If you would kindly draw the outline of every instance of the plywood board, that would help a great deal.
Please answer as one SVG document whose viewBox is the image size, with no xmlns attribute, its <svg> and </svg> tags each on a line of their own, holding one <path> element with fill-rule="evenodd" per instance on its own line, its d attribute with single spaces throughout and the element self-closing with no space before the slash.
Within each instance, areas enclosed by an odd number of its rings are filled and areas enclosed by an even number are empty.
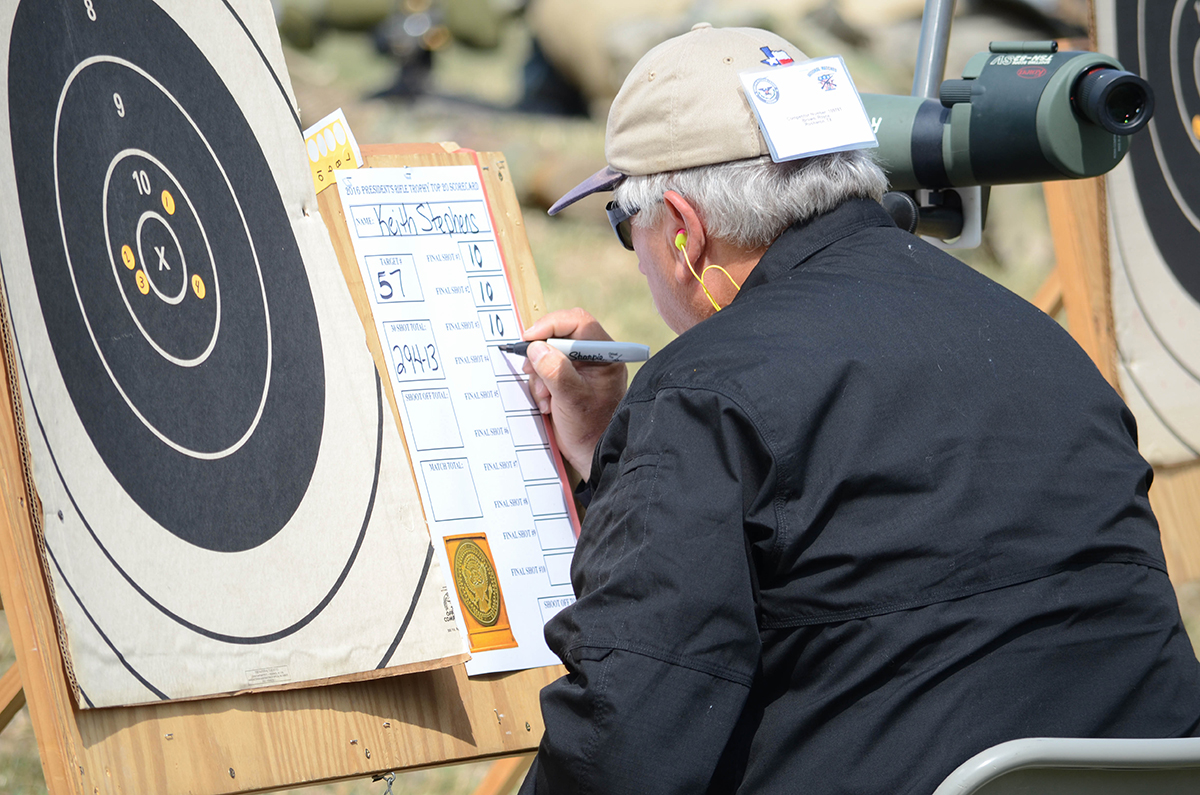
<svg viewBox="0 0 1200 795">
<path fill-rule="evenodd" d="M 543 731 L 537 692 L 563 673 L 559 667 L 469 679 L 462 666 L 379 681 L 352 683 L 286 692 L 252 693 L 225 698 L 80 712 L 68 692 L 32 530 L 16 429 L 11 412 L 0 412 L 0 485 L 7 522 L 0 526 L 0 551 L 4 565 L 0 578 L 50 793 L 238 793 L 382 773 L 391 770 L 520 753 L 535 749 Z M 546 311 L 503 155 L 479 153 L 497 222 L 499 240 L 512 270 L 513 288 L 525 317 L 536 318 Z M 461 163 L 439 146 L 385 147 L 389 159 L 434 152 Z M 366 310 L 365 291 L 351 255 L 340 261 L 350 280 L 352 293 Z M 331 232 L 344 235 L 333 211 L 329 212 Z M 367 148 L 368 162 L 398 163 L 392 159 L 373 160 L 378 149 Z M 325 192 L 320 199 L 325 209 L 336 195 Z"/>
<path fill-rule="evenodd" d="M 535 749 L 543 731 L 537 692 L 563 673 L 559 666 L 470 679 L 462 666 L 377 681 L 356 682 L 282 692 L 249 693 L 225 698 L 81 711 L 70 696 L 28 508 L 33 495 L 22 467 L 21 442 L 12 410 L 0 412 L 0 487 L 5 521 L 0 524 L 0 582 L 50 793 L 240 793 L 370 775 L 392 770 L 528 752 Z M 501 244 L 512 269 L 513 287 L 525 317 L 536 318 L 545 310 L 517 204 L 502 154 L 480 153 Z M 13 406 L 7 378 L 0 380 L 0 405 Z M 358 280 L 352 258 L 341 263 Z M 362 296 L 360 280 L 350 292 Z M 446 150 L 421 145 L 417 151 Z"/>
<path fill-rule="evenodd" d="M 37 519 L 75 695 L 82 706 L 111 706 L 375 673 L 387 668 L 419 669 L 463 659 L 466 644 L 448 616 L 445 587 L 398 436 L 323 226 L 303 208 L 315 201 L 293 108 L 276 71 L 281 57 L 268 4 L 136 0 L 116 5 L 24 1 L 6 10 L 1 95 L 8 123 L 0 125 L 0 148 L 12 150 L 11 162 L 0 158 L 0 186 L 6 206 L 20 209 L 0 220 L 0 259 L 33 473 L 43 512 Z"/>
</svg>

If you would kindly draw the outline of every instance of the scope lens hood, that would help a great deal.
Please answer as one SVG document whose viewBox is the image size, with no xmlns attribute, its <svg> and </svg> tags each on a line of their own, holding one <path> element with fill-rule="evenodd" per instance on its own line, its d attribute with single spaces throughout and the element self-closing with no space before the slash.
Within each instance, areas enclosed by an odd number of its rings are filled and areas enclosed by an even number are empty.
<svg viewBox="0 0 1200 795">
<path fill-rule="evenodd" d="M 1113 134 L 1126 136 L 1134 134 L 1146 126 L 1152 116 L 1154 108 L 1154 96 L 1151 87 L 1144 79 L 1130 72 L 1101 66 L 1084 73 L 1079 79 L 1072 94 L 1072 104 L 1079 115 Z"/>
</svg>

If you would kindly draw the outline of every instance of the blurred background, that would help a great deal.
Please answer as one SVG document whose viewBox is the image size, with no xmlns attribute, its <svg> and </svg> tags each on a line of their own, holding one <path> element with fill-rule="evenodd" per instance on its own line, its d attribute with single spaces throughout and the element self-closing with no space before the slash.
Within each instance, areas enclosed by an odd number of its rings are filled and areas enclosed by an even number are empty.
<svg viewBox="0 0 1200 795">
<path fill-rule="evenodd" d="M 603 165 L 604 124 L 610 102 L 630 69 L 647 49 L 703 20 L 718 26 L 744 25 L 771 28 L 812 57 L 841 53 L 860 92 L 910 93 L 923 1 L 919 0 L 664 0 L 348 0 L 275 0 L 289 70 L 305 126 L 342 106 L 360 143 L 452 141 L 473 149 L 504 151 L 511 168 L 548 305 L 557 309 L 581 304 L 599 318 L 615 338 L 641 341 L 658 350 L 672 336 L 655 314 L 634 256 L 616 244 L 602 208 L 608 197 L 596 195 L 551 218 L 544 211 L 555 199 Z M 1030 296 L 1053 265 L 1053 255 L 1040 185 L 995 188 L 982 248 L 961 253 L 962 258 L 1015 291 Z M 958 77 L 969 56 L 996 40 L 1064 38 L 1087 35 L 1087 0 L 959 0 L 946 75 Z"/>
<path fill-rule="evenodd" d="M 544 210 L 570 187 L 604 165 L 603 142 L 607 108 L 629 69 L 647 49 L 699 22 L 770 28 L 801 48 L 808 57 L 842 54 L 860 92 L 910 94 L 924 0 L 519 0 L 272 0 L 292 83 L 305 127 L 341 107 L 360 144 L 452 141 L 471 149 L 506 153 L 548 306 L 553 309 L 583 306 L 599 318 L 614 338 L 646 343 L 657 351 L 674 336 L 657 317 L 634 255 L 617 244 L 603 212 L 604 197 L 590 197 L 551 219 Z M 993 188 L 982 247 L 955 255 L 1019 294 L 1030 298 L 1054 265 L 1054 254 L 1040 185 Z M 1088 0 L 958 0 L 946 76 L 957 77 L 971 54 L 987 49 L 988 41 L 1087 37 Z M 26 709 L 0 735 L 0 794 L 21 795 L 46 792 Z M 487 762 L 398 774 L 391 791 L 408 795 L 470 795 L 487 772 Z M 387 784 L 365 780 L 285 791 L 297 795 L 383 795 Z M 1200 639 L 1200 583 L 1186 583 L 1177 588 L 1189 633 Z M 0 612 L 0 671 L 14 662 L 6 621 Z"/>
</svg>

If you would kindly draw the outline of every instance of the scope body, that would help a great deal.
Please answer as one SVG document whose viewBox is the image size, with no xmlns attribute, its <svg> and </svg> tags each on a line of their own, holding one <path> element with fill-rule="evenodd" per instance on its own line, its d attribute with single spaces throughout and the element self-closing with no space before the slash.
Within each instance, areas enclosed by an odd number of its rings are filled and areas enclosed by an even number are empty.
<svg viewBox="0 0 1200 795">
<path fill-rule="evenodd" d="M 1153 111 L 1153 95 L 1145 81 L 1123 70 L 1121 64 L 1111 57 L 1091 52 L 1057 52 L 1053 42 L 993 43 L 991 51 L 977 54 L 970 59 L 961 79 L 943 82 L 940 100 L 906 96 L 863 94 L 862 98 L 879 142 L 877 156 L 889 177 L 891 190 L 931 189 L 1035 182 L 1096 176 L 1113 169 L 1129 149 L 1129 136 L 1144 126 Z"/>
</svg>

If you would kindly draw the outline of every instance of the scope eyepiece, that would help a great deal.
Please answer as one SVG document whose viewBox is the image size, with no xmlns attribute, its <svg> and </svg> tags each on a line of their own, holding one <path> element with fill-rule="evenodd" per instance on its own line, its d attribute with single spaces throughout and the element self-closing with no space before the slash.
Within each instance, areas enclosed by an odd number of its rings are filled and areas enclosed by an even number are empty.
<svg viewBox="0 0 1200 795">
<path fill-rule="evenodd" d="M 1142 78 L 1132 73 L 1104 66 L 1100 66 L 1084 73 L 1078 80 L 1072 93 L 1071 101 L 1076 113 L 1111 133 L 1124 136 L 1131 135 L 1144 128 L 1151 118 L 1154 108 L 1154 96 L 1150 85 Z"/>
</svg>

